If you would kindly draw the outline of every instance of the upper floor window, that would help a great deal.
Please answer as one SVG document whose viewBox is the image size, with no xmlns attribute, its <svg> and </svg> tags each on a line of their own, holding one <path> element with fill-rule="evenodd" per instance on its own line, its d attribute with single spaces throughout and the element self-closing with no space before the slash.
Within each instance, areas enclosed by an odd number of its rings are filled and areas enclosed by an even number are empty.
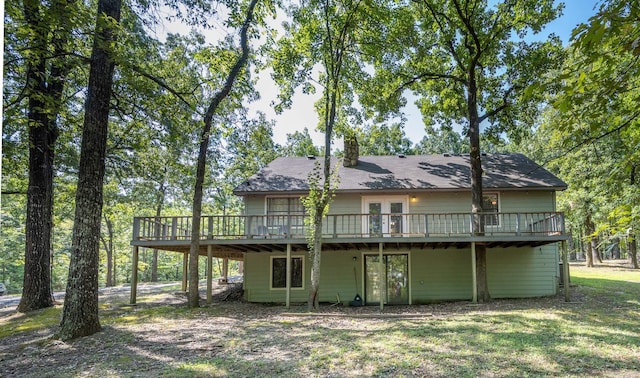
<svg viewBox="0 0 640 378">
<path fill-rule="evenodd" d="M 304 224 L 304 209 L 300 197 L 268 197 L 266 210 L 267 220 L 267 226 L 270 234 L 282 235 L 302 233 Z"/>
<path fill-rule="evenodd" d="M 304 208 L 301 201 L 300 197 L 267 197 L 267 215 L 299 214 L 304 214 Z"/>
<path fill-rule="evenodd" d="M 484 218 L 484 224 L 490 226 L 499 226 L 499 215 L 498 217 L 499 209 L 499 197 L 497 193 L 487 193 L 483 195 L 483 209 L 484 213 L 495 213 L 495 215 L 487 214 Z"/>
</svg>

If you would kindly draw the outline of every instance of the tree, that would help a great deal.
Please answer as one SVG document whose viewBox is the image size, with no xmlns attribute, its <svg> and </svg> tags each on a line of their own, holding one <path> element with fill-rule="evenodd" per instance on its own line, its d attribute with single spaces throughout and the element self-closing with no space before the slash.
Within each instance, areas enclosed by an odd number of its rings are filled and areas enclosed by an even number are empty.
<svg viewBox="0 0 640 378">
<path fill-rule="evenodd" d="M 390 126 L 382 124 L 374 124 L 364 128 L 362 131 L 357 133 L 357 139 L 359 143 L 359 150 L 362 155 L 391 155 L 408 154 L 412 152 L 412 143 L 405 135 L 403 128 L 401 124 L 396 123 Z"/>
<path fill-rule="evenodd" d="M 302 131 L 296 131 L 291 134 L 287 134 L 287 142 L 280 150 L 280 154 L 283 156 L 297 156 L 301 157 L 310 156 L 319 156 L 321 153 L 319 148 L 313 144 L 308 128 L 305 127 Z"/>
<path fill-rule="evenodd" d="M 56 141 L 59 133 L 57 124 L 58 116 L 64 101 L 63 95 L 66 78 L 71 66 L 69 57 L 71 35 L 77 13 L 74 1 L 64 0 L 57 0 L 47 4 L 29 0 L 24 0 L 23 7 L 24 36 L 28 41 L 21 54 L 27 67 L 24 79 L 24 95 L 28 100 L 27 110 L 29 150 L 29 182 L 27 192 L 27 204 L 25 256 L 23 290 L 21 299 L 17 309 L 21 312 L 25 312 L 52 306 L 53 302 L 51 287 L 51 268 L 50 263 L 52 239 L 54 156 Z"/>
<path fill-rule="evenodd" d="M 490 5 L 485 1 L 451 0 L 428 1 L 424 0 L 409 3 L 394 9 L 395 21 L 381 37 L 387 40 L 385 54 L 370 54 L 377 75 L 367 93 L 382 93 L 385 104 L 379 108 L 388 110 L 403 104 L 402 92 L 408 88 L 421 97 L 417 101 L 428 127 L 435 124 L 442 126 L 463 125 L 469 138 L 471 178 L 471 210 L 475 215 L 473 224 L 475 233 L 482 234 L 484 229 L 482 219 L 483 199 L 480 134 L 481 125 L 488 123 L 488 131 L 498 134 L 516 129 L 522 123 L 532 122 L 543 94 L 535 88 L 543 82 L 546 72 L 557 65 L 561 46 L 560 41 L 554 37 L 542 42 L 527 42 L 523 39 L 527 33 L 540 31 L 543 26 L 559 15 L 560 7 L 554 7 L 552 1 L 517 0 L 500 2 Z M 486 246 L 477 245 L 478 300 L 485 301 L 490 299 L 486 276 Z M 377 102 L 365 93 L 367 103 Z"/>
<path fill-rule="evenodd" d="M 62 318 L 58 337 L 64 340 L 90 335 L 101 330 L 98 313 L 98 275 L 100 223 L 102 212 L 102 192 L 104 175 L 108 125 L 114 66 L 112 46 L 116 42 L 118 24 L 121 12 L 122 0 L 99 0 L 98 5 L 91 62 L 82 139 L 80 166 L 78 174 L 78 182 L 72 244 L 72 253 Z"/>
<path fill-rule="evenodd" d="M 347 121 L 348 116 L 353 114 L 354 91 L 350 85 L 361 75 L 362 69 L 357 58 L 357 31 L 366 29 L 362 24 L 366 19 L 365 8 L 372 5 L 359 0 L 334 1 L 330 0 L 318 0 L 290 7 L 288 11 L 293 23 L 285 25 L 286 35 L 279 40 L 272 62 L 274 66 L 274 78 L 281 88 L 280 98 L 284 101 L 275 109 L 290 105 L 291 97 L 298 86 L 302 85 L 305 93 L 315 93 L 314 81 L 321 86 L 323 93 L 316 107 L 321 120 L 319 128 L 325 133 L 323 164 L 318 163 L 309 176 L 309 194 L 303 198 L 306 214 L 305 222 L 307 233 L 309 254 L 311 258 L 311 282 L 308 299 L 309 310 L 318 308 L 322 243 L 322 221 L 329 209 L 335 187 L 331 166 L 331 145 L 334 133 L 338 132 L 345 134 L 348 128 Z M 322 68 L 318 79 L 314 78 L 314 68 L 317 64 Z"/>
<path fill-rule="evenodd" d="M 200 235 L 200 219 L 202 211 L 202 204 L 203 186 L 207 153 L 210 135 L 214 120 L 214 117 L 221 103 L 230 93 L 234 83 L 241 72 L 249 57 L 248 34 L 249 28 L 253 20 L 254 8 L 259 0 L 251 0 L 246 10 L 246 15 L 240 31 L 240 37 L 241 55 L 237 57 L 233 66 L 229 72 L 222 88 L 212 98 L 207 108 L 204 118 L 204 124 L 200 138 L 200 145 L 198 155 L 196 176 L 192 206 L 192 224 L 191 242 L 189 254 L 189 280 L 188 307 L 199 307 L 199 290 L 198 263 Z"/>
<path fill-rule="evenodd" d="M 457 154 L 464 153 L 468 153 L 469 143 L 464 141 L 460 135 L 450 127 L 445 127 L 447 126 L 437 128 L 427 125 L 426 130 L 427 135 L 417 144 L 415 148 L 417 153 L 424 154 L 435 154 L 452 153 Z"/>
<path fill-rule="evenodd" d="M 640 67 L 638 63 L 640 52 L 638 34 L 640 30 L 640 7 L 637 1 L 610 0 L 601 3 L 598 13 L 590 19 L 588 24 L 579 25 L 572 33 L 572 44 L 569 49 L 569 56 L 559 76 L 562 82 L 562 90 L 554 99 L 555 119 L 553 141 L 561 146 L 549 160 L 560 160 L 566 157 L 579 155 L 584 159 L 594 152 L 605 154 L 590 158 L 594 161 L 593 169 L 604 174 L 588 181 L 576 183 L 580 186 L 588 185 L 591 193 L 599 193 L 599 211 L 593 214 L 593 238 L 608 234 L 614 238 L 623 237 L 633 241 L 630 245 L 629 256 L 632 265 L 638 269 L 635 240 L 640 228 L 640 190 L 637 185 L 637 172 L 640 165 L 640 153 L 637 146 L 640 141 L 640 114 L 637 104 L 640 99 Z M 570 173 L 573 167 L 565 167 Z M 568 195 L 573 195 L 571 187 Z M 591 223 L 585 218 L 585 224 Z"/>
</svg>

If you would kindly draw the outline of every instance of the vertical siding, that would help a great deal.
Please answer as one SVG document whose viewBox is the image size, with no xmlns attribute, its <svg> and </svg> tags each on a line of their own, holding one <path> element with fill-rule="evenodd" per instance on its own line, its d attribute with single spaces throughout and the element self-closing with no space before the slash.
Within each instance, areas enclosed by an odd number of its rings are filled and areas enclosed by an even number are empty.
<svg viewBox="0 0 640 378">
<path fill-rule="evenodd" d="M 539 296 L 556 295 L 559 275 L 558 264 L 559 260 L 557 243 L 545 246 L 530 248 L 504 248 L 488 249 L 487 254 L 487 270 L 490 295 L 495 298 L 535 297 Z"/>
</svg>

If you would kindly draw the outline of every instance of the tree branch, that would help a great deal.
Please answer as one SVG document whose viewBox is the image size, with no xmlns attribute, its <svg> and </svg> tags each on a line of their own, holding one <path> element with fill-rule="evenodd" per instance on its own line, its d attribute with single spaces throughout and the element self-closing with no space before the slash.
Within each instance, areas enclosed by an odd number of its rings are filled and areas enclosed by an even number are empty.
<svg viewBox="0 0 640 378">
<path fill-rule="evenodd" d="M 557 159 L 564 157 L 576 150 L 589 143 L 591 143 L 604 138 L 614 133 L 618 132 L 631 124 L 634 120 L 640 116 L 640 111 L 639 110 L 623 123 L 619 126 L 600 135 L 593 137 L 587 138 L 562 153 L 547 160 L 539 165 L 542 167 Z M 537 168 L 530 172 L 532 172 L 538 169 Z"/>
<path fill-rule="evenodd" d="M 464 84 L 466 83 L 464 79 L 460 77 L 453 75 L 433 73 L 434 72 L 428 72 L 412 77 L 408 80 L 403 83 L 397 88 L 395 92 L 397 93 L 401 91 L 410 87 L 417 82 L 421 80 L 444 79 L 451 79 L 457 82 Z"/>
<path fill-rule="evenodd" d="M 168 91 L 175 96 L 190 108 L 194 109 L 194 106 L 183 97 L 183 93 L 178 92 L 167 84 L 160 78 L 154 76 L 145 71 L 140 67 L 135 65 L 131 65 L 130 68 L 135 72 L 136 72 L 152 81 Z"/>
<path fill-rule="evenodd" d="M 1 194 L 4 195 L 27 195 L 27 192 L 25 191 L 2 191 Z"/>
</svg>

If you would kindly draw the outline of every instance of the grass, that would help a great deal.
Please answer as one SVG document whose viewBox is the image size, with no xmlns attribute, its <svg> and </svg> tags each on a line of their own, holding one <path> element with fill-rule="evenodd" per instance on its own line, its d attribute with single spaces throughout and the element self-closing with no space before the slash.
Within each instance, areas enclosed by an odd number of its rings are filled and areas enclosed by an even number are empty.
<svg viewBox="0 0 640 378">
<path fill-rule="evenodd" d="M 417 316 L 404 318 L 327 316 L 319 317 L 289 317 L 284 308 L 249 304 L 223 304 L 191 310 L 180 306 L 154 303 L 133 307 L 117 303 L 103 304 L 101 321 L 105 327 L 104 332 L 69 343 L 43 342 L 32 343 L 30 335 L 46 335 L 59 320 L 59 308 L 45 310 L 34 315 L 0 318 L 0 371 L 15 372 L 14 376 L 158 376 L 175 377 L 238 376 L 498 376 L 640 376 L 640 272 L 616 267 L 587 268 L 572 264 L 572 303 L 564 303 L 562 297 L 521 300 L 497 300 L 487 305 L 469 306 L 463 303 L 422 306 L 400 309 L 388 308 L 388 311 L 408 311 Z M 38 363 L 56 367 L 47 371 L 37 367 Z M 347 312 L 356 310 L 327 308 L 324 311 Z M 375 314 L 375 309 L 363 308 L 369 314 Z"/>
</svg>

